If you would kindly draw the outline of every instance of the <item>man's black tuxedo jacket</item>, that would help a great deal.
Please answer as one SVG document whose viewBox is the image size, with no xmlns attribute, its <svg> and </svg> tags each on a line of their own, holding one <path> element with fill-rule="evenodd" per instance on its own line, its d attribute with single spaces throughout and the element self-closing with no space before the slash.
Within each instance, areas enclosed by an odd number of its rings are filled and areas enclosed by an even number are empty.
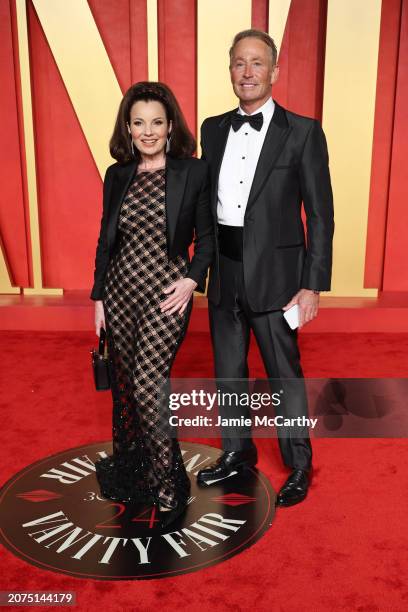
<svg viewBox="0 0 408 612">
<path fill-rule="evenodd" d="M 214 255 L 214 230 L 210 208 L 208 167 L 206 162 L 195 158 L 178 159 L 167 156 L 165 194 L 167 241 L 168 258 L 172 259 L 179 255 L 188 257 L 188 249 L 194 238 L 194 254 L 189 265 L 187 276 L 198 282 L 197 291 L 205 292 L 205 281 L 208 267 Z M 104 284 L 109 261 L 114 254 L 119 241 L 117 239 L 117 227 L 121 204 L 136 173 L 137 165 L 134 161 L 124 164 L 115 163 L 108 167 L 104 178 L 103 195 L 103 211 L 95 261 L 94 283 L 90 297 L 94 300 L 103 300 Z"/>
<path fill-rule="evenodd" d="M 332 251 L 332 240 L 334 229 L 332 193 L 325 136 L 319 122 L 288 111 L 275 102 L 275 108 L 260 154 L 245 213 L 243 235 L 243 263 L 245 287 L 249 305 L 254 312 L 263 312 L 282 308 L 300 288 L 329 291 L 331 281 Z M 217 197 L 219 172 L 230 128 L 230 117 L 237 109 L 207 119 L 202 123 L 201 134 L 202 158 L 209 162 L 211 173 L 211 203 L 215 224 L 217 216 Z M 216 256 L 210 269 L 208 299 L 218 305 L 220 299 L 220 282 L 217 232 L 215 226 L 216 242 Z M 301 216 L 301 204 L 303 200 L 307 220 L 307 247 Z"/>
</svg>

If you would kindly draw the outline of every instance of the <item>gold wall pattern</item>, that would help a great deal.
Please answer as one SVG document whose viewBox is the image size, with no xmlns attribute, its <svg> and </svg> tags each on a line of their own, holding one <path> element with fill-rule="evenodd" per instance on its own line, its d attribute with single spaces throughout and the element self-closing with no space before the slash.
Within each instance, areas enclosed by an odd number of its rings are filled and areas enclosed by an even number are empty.
<svg viewBox="0 0 408 612">
<path fill-rule="evenodd" d="M 377 71 L 381 0 L 359 3 L 352 0 L 328 0 L 327 36 L 326 45 L 323 126 L 328 140 L 335 205 L 335 220 L 336 224 L 332 289 L 330 296 L 377 296 L 377 289 L 363 288 L 365 252 Z M 101 176 L 112 161 L 105 147 L 110 138 L 111 126 L 122 94 L 110 61 L 86 0 L 32 0 L 34 6 L 92 155 Z M 251 0 L 197 0 L 197 126 L 208 116 L 221 113 L 238 105 L 230 84 L 228 69 L 228 51 L 233 36 L 237 31 L 251 27 Z M 34 138 L 27 35 L 26 5 L 24 0 L 16 0 L 27 167 L 31 243 L 34 287 L 23 292 L 33 294 L 60 294 L 62 289 L 43 289 L 42 284 Z M 149 79 L 158 80 L 157 0 L 147 0 L 148 48 Z M 282 41 L 291 0 L 269 0 L 269 32 L 277 42 Z M 7 293 L 19 292 L 19 288 L 12 288 L 3 255 L 0 259 L 0 292 Z M 96 99 L 96 93 L 102 90 L 105 95 Z"/>
</svg>

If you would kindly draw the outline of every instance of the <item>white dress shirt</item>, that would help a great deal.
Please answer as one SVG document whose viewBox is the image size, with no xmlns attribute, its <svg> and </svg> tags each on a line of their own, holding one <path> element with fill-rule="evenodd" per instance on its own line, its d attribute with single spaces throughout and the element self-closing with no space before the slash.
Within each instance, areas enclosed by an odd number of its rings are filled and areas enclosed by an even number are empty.
<svg viewBox="0 0 408 612">
<path fill-rule="evenodd" d="M 260 132 L 253 128 L 249 123 L 245 123 L 235 132 L 231 126 L 220 170 L 218 185 L 217 213 L 218 223 L 233 226 L 243 226 L 245 212 L 251 187 L 259 157 L 266 133 L 270 123 L 275 107 L 274 101 L 270 98 L 252 114 L 263 113 L 263 123 Z M 238 113 L 247 115 L 239 106 Z"/>
</svg>

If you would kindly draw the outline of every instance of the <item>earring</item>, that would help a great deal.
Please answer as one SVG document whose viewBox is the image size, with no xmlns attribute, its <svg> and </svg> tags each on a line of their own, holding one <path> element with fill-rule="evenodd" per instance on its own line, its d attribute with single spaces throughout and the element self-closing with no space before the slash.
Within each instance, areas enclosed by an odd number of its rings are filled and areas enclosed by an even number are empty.
<svg viewBox="0 0 408 612">
<path fill-rule="evenodd" d="M 131 150 L 134 157 L 135 157 L 134 145 L 132 137 L 130 138 L 131 144 Z"/>
<path fill-rule="evenodd" d="M 166 145 L 166 152 L 167 154 L 170 150 L 171 146 L 171 136 L 170 134 L 167 138 Z"/>
</svg>

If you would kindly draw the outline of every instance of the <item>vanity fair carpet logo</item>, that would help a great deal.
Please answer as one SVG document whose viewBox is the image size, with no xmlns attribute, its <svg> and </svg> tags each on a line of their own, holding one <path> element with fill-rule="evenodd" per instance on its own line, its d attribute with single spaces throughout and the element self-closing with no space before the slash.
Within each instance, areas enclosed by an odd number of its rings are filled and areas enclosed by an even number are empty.
<svg viewBox="0 0 408 612">
<path fill-rule="evenodd" d="M 276 496 L 267 478 L 256 469 L 247 470 L 244 475 L 229 477 L 210 486 L 196 484 L 196 473 L 217 458 L 221 451 L 205 445 L 181 442 L 184 461 L 192 483 L 191 495 L 187 510 L 166 527 L 158 523 L 156 508 L 143 505 L 118 503 L 101 496 L 95 475 L 94 462 L 112 451 L 108 442 L 78 447 L 41 460 L 29 466 L 9 480 L 0 490 L 0 508 L 1 542 L 13 553 L 30 563 L 42 568 L 79 577 L 110 580 L 160 578 L 191 572 L 223 561 L 255 543 L 266 531 L 273 521 Z"/>
</svg>

